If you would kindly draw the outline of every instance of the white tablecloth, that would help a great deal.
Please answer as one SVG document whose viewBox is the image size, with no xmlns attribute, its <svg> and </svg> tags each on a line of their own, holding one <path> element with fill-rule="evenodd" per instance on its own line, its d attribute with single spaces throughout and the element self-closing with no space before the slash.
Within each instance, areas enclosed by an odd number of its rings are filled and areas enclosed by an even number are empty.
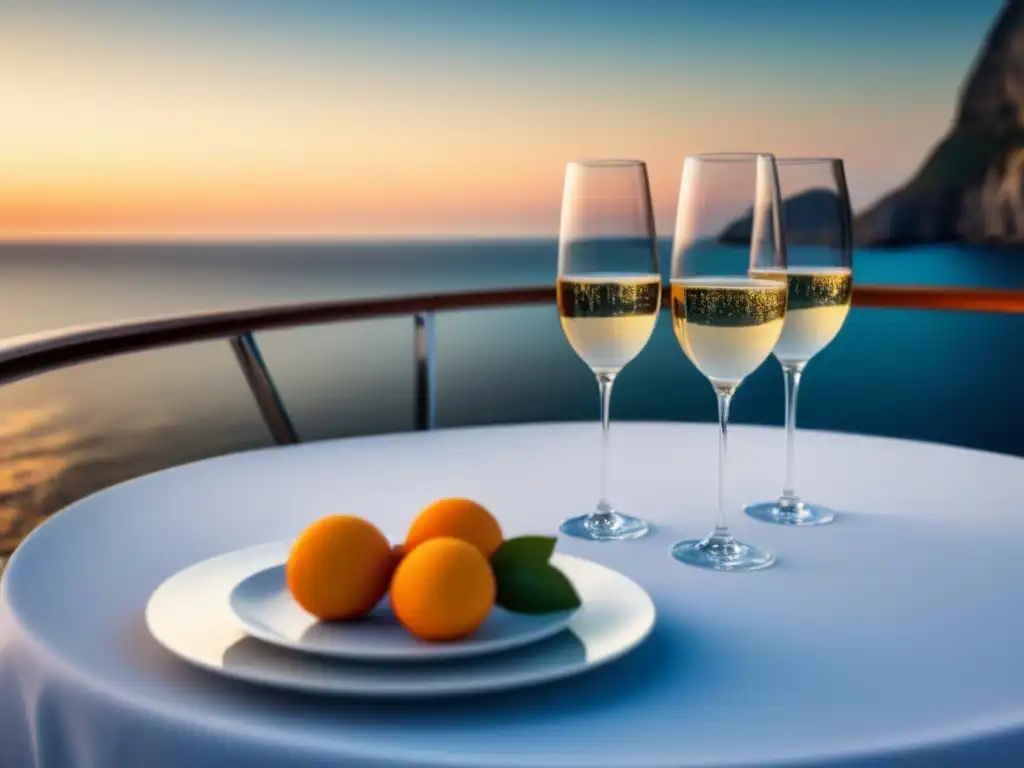
<svg viewBox="0 0 1024 768">
<path fill-rule="evenodd" d="M 775 569 L 749 574 L 702 572 L 670 560 L 667 549 L 677 538 L 704 535 L 713 523 L 717 451 L 714 425 L 619 423 L 613 426 L 612 497 L 622 508 L 656 523 L 654 534 L 635 542 L 602 544 L 562 540 L 560 550 L 598 560 L 628 574 L 650 591 L 660 612 L 657 628 L 645 644 L 624 659 L 584 677 L 502 696 L 426 704 L 372 703 L 286 694 L 217 678 L 175 659 L 149 638 L 142 619 L 145 601 L 160 581 L 193 562 L 240 547 L 292 537 L 308 522 L 329 512 L 368 515 L 396 540 L 422 505 L 446 494 L 471 496 L 492 507 L 509 534 L 554 532 L 561 517 L 588 509 L 595 499 L 598 431 L 595 424 L 543 425 L 455 430 L 327 442 L 227 456 L 143 477 L 80 501 L 39 528 L 13 555 L 0 587 L 0 762 L 2 768 L 336 768 L 340 766 L 558 766 L 644 768 L 679 766 L 860 765 L 1024 765 L 1024 611 L 1024 460 L 914 442 L 810 432 L 801 434 L 801 491 L 844 512 L 833 526 L 798 530 L 755 523 L 738 513 L 738 504 L 774 496 L 782 480 L 782 433 L 774 429 L 737 427 L 731 432 L 736 532 L 779 555 Z"/>
</svg>

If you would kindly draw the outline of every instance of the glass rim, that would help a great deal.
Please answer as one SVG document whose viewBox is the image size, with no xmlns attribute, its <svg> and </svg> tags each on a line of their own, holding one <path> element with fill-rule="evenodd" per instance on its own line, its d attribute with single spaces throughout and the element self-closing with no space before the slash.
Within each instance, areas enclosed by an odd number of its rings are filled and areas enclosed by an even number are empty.
<svg viewBox="0 0 1024 768">
<path fill-rule="evenodd" d="M 569 167 L 589 167 L 596 168 L 605 167 L 609 168 L 616 167 L 636 167 L 645 166 L 645 161 L 634 159 L 618 159 L 612 158 L 608 159 L 594 158 L 586 159 L 571 161 L 566 165 Z"/>
<path fill-rule="evenodd" d="M 767 159 L 776 160 L 775 155 L 768 152 L 724 152 L 722 153 L 705 153 L 689 155 L 685 158 L 685 162 L 696 161 L 721 162 L 748 162 L 760 159 Z"/>
</svg>

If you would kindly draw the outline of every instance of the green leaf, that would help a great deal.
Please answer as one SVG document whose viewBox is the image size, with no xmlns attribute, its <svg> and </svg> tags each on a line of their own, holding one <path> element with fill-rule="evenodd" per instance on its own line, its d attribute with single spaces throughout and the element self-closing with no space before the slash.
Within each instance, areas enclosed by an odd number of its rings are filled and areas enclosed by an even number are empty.
<svg viewBox="0 0 1024 768">
<path fill-rule="evenodd" d="M 556 539 L 552 537 L 532 536 L 523 536 L 504 541 L 497 551 L 491 556 L 491 564 L 495 571 L 531 566 L 541 566 L 547 564 L 556 546 Z"/>
<path fill-rule="evenodd" d="M 555 567 L 545 562 L 541 564 L 531 564 L 495 569 L 497 588 L 496 603 L 507 610 L 520 613 L 539 614 L 571 610 L 579 607 L 581 602 L 575 589 L 567 577 Z"/>
</svg>

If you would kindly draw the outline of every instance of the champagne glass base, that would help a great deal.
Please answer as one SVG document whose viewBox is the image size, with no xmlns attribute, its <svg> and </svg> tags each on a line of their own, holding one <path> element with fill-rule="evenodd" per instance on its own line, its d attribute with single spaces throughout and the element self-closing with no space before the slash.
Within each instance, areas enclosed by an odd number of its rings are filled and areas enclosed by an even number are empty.
<svg viewBox="0 0 1024 768">
<path fill-rule="evenodd" d="M 641 519 L 613 511 L 598 511 L 593 513 L 568 518 L 561 523 L 560 531 L 567 536 L 592 541 L 611 541 L 632 540 L 640 538 L 649 533 L 649 525 Z"/>
<path fill-rule="evenodd" d="M 677 542 L 671 549 L 671 554 L 676 560 L 695 567 L 723 571 L 753 571 L 768 568 L 774 564 L 775 559 L 772 554 L 738 541 L 730 535 L 715 533 L 702 540 L 694 539 Z"/>
<path fill-rule="evenodd" d="M 802 526 L 821 525 L 833 522 L 836 514 L 828 508 L 799 501 L 789 503 L 779 501 L 758 503 L 746 506 L 744 510 L 749 517 L 762 522 L 781 525 Z"/>
</svg>

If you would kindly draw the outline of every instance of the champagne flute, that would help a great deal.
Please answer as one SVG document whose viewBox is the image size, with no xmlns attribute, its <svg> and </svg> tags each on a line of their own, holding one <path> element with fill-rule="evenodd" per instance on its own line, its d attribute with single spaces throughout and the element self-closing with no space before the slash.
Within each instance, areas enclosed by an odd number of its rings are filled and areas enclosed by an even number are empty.
<svg viewBox="0 0 1024 768">
<path fill-rule="evenodd" d="M 672 258 L 671 309 L 674 331 L 685 354 L 709 380 L 717 396 L 719 419 L 719 478 L 718 515 L 714 531 L 703 539 L 680 541 L 670 551 L 676 559 L 693 566 L 726 571 L 751 571 L 768 567 L 774 563 L 774 555 L 735 539 L 729 530 L 726 515 L 727 430 L 730 402 L 743 380 L 769 356 L 781 335 L 787 306 L 786 249 L 780 217 L 779 192 L 774 159 L 769 153 L 691 156 L 684 161 Z"/>
<path fill-rule="evenodd" d="M 852 292 L 852 233 L 850 204 L 842 160 L 833 158 L 814 159 L 781 159 L 777 161 L 781 191 L 785 198 L 784 219 L 788 257 L 788 310 L 783 330 L 773 353 L 782 366 L 785 386 L 786 472 L 782 495 L 775 501 L 746 506 L 746 514 L 760 521 L 788 525 L 817 525 L 833 522 L 835 512 L 825 507 L 804 502 L 795 491 L 795 440 L 798 391 L 803 371 L 809 361 L 837 336 L 849 312 Z"/>
<path fill-rule="evenodd" d="M 595 511 L 562 521 L 560 530 L 568 536 L 597 541 L 636 539 L 648 533 L 649 526 L 644 520 L 618 512 L 608 500 L 607 481 L 610 405 L 613 382 L 624 367 L 645 347 L 653 331 L 660 309 L 662 287 L 647 169 L 643 162 L 632 160 L 599 160 L 569 163 L 566 172 L 561 219 L 558 263 L 557 300 L 562 328 L 572 348 L 594 373 L 599 387 L 601 418 L 601 445 L 599 497 Z"/>
</svg>

